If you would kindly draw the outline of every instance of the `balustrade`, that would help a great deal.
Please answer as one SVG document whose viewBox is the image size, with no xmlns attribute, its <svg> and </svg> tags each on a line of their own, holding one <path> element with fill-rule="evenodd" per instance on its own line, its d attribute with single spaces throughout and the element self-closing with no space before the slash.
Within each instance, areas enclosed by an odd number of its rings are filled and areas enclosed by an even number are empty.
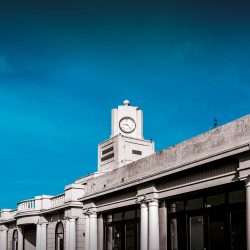
<svg viewBox="0 0 250 250">
<path fill-rule="evenodd" d="M 65 194 L 62 194 L 55 196 L 51 198 L 51 206 L 54 207 L 60 205 L 62 205 L 64 203 L 65 199 Z"/>
<path fill-rule="evenodd" d="M 27 200 L 23 201 L 18 204 L 18 211 L 28 210 L 32 210 L 35 209 L 35 199 L 30 199 L 32 200 Z"/>
</svg>

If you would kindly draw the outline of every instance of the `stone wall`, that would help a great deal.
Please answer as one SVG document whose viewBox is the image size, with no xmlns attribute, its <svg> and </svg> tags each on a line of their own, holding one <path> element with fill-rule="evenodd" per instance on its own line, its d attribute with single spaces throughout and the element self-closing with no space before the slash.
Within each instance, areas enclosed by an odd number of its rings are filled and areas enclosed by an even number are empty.
<svg viewBox="0 0 250 250">
<path fill-rule="evenodd" d="M 250 114 L 239 119 L 217 128 L 183 142 L 135 162 L 106 173 L 89 181 L 87 185 L 86 196 L 110 189 L 114 190 L 115 187 L 119 185 L 124 185 L 127 183 L 135 183 L 146 177 L 149 177 L 159 172 L 166 172 L 170 170 L 179 168 L 184 165 L 214 155 L 220 154 L 245 145 L 249 147 L 250 139 Z"/>
</svg>

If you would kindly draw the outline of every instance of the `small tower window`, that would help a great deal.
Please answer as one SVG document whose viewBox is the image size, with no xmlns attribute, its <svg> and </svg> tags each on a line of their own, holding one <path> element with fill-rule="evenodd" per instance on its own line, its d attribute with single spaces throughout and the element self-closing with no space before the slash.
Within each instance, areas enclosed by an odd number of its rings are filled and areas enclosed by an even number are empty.
<svg viewBox="0 0 250 250">
<path fill-rule="evenodd" d="M 133 154 L 142 155 L 142 151 L 136 150 L 132 150 L 132 152 Z"/>
</svg>

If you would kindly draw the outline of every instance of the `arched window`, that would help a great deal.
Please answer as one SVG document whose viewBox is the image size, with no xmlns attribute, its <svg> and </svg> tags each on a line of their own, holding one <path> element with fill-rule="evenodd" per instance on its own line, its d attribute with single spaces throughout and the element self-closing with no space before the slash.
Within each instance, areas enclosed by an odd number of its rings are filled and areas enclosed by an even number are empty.
<svg viewBox="0 0 250 250">
<path fill-rule="evenodd" d="M 17 230 L 14 230 L 13 234 L 12 247 L 13 250 L 18 250 L 18 234 Z"/>
<path fill-rule="evenodd" d="M 56 227 L 56 232 L 55 237 L 56 235 L 55 244 L 55 249 L 58 250 L 64 250 L 64 228 L 62 223 L 60 222 L 59 222 Z"/>
</svg>

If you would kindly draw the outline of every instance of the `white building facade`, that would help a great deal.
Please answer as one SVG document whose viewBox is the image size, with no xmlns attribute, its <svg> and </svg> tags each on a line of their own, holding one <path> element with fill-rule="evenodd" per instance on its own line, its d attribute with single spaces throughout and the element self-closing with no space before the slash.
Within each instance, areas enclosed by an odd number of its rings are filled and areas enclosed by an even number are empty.
<svg viewBox="0 0 250 250">
<path fill-rule="evenodd" d="M 124 105 L 112 110 L 111 137 L 107 140 L 98 145 L 98 171 L 85 177 L 80 178 L 73 183 L 65 187 L 64 192 L 56 196 L 42 195 L 29 200 L 19 202 L 16 210 L 2 209 L 0 219 L 0 250 L 111 250 L 245 250 L 250 250 L 250 116 L 245 116 L 239 119 L 159 152 L 154 152 L 154 142 L 143 138 L 143 113 L 138 107 L 130 106 L 129 101 L 124 101 Z"/>
</svg>

